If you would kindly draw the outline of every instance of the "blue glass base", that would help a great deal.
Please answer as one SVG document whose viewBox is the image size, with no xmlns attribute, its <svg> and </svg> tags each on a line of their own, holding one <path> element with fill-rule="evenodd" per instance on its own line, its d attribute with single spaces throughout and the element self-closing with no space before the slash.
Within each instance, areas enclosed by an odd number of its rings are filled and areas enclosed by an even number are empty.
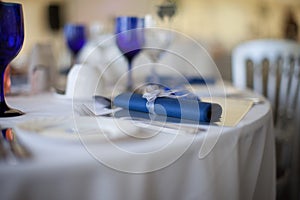
<svg viewBox="0 0 300 200">
<path fill-rule="evenodd" d="M 22 111 L 8 107 L 5 102 L 0 102 L 0 115 L 1 119 L 3 117 L 15 117 L 20 116 L 24 114 L 26 114 L 22 112 Z"/>
</svg>

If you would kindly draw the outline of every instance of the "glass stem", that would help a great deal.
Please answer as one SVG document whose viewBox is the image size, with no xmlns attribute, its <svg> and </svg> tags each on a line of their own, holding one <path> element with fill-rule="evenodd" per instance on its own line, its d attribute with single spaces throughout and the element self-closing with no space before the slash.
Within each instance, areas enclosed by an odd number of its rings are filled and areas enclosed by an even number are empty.
<svg viewBox="0 0 300 200">
<path fill-rule="evenodd" d="M 1 74 L 0 79 L 1 77 L 0 84 L 1 84 L 0 91 L 0 103 L 2 104 L 6 104 L 5 101 L 4 84 L 5 84 L 4 81 L 5 67 L 1 67 L 1 71 L 0 72 Z"/>
<path fill-rule="evenodd" d="M 132 91 L 133 87 L 133 83 L 132 70 L 132 58 L 128 58 L 128 76 L 127 87 L 127 91 Z"/>
<path fill-rule="evenodd" d="M 77 58 L 78 53 L 77 52 L 73 52 L 75 53 L 72 53 L 71 58 L 71 67 L 78 63 Z"/>
<path fill-rule="evenodd" d="M 158 62 L 157 60 L 159 59 L 153 59 L 152 61 L 151 76 L 150 82 L 154 83 L 155 84 L 159 84 L 159 77 L 156 71 L 156 66 L 155 66 Z"/>
<path fill-rule="evenodd" d="M 0 71 L 1 75 L 0 73 L 0 85 L 1 83 L 0 92 L 0 114 L 2 118 L 2 114 L 6 112 L 5 111 L 9 110 L 9 108 L 6 103 L 5 98 L 5 93 L 4 89 L 5 85 L 4 81 L 5 71 L 5 67 L 1 66 L 0 65 L 1 70 Z"/>
</svg>

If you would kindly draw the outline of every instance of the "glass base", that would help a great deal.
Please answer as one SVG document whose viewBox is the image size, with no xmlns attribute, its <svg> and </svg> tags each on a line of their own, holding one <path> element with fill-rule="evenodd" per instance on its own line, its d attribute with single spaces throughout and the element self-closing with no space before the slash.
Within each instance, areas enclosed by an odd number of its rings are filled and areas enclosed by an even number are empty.
<svg viewBox="0 0 300 200">
<path fill-rule="evenodd" d="M 4 106 L 5 108 L 4 110 L 2 106 L 0 109 L 0 118 L 5 117 L 13 117 L 20 116 L 24 114 L 26 114 L 21 111 L 16 109 L 10 108 L 8 106 Z"/>
</svg>

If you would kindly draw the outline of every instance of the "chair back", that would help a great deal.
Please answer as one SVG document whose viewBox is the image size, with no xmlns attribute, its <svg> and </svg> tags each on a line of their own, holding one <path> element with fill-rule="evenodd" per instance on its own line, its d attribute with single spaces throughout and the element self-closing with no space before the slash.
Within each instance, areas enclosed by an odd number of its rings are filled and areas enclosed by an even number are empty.
<svg viewBox="0 0 300 200">
<path fill-rule="evenodd" d="M 269 39 L 267 40 L 255 40 L 243 43 L 235 48 L 232 54 L 232 60 L 233 84 L 240 89 L 250 88 L 268 98 L 271 103 L 273 111 L 275 126 L 287 126 L 286 120 L 295 119 L 296 115 L 295 109 L 297 105 L 297 99 L 299 95 L 300 49 L 300 45 L 296 42 L 285 40 L 275 40 Z"/>
</svg>

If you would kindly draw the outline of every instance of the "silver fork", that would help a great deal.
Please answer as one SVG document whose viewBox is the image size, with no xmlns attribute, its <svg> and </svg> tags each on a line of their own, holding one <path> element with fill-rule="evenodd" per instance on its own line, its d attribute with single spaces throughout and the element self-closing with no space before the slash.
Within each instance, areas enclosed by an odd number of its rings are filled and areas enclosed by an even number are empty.
<svg viewBox="0 0 300 200">
<path fill-rule="evenodd" d="M 105 114 L 100 114 L 96 115 L 88 106 L 84 104 L 80 104 L 75 107 L 75 113 L 76 111 L 79 115 L 84 116 L 94 116 L 94 117 L 98 116 L 102 116 L 111 117 L 113 113 L 117 112 L 120 109 L 108 109 L 108 110 L 103 113 Z"/>
</svg>

